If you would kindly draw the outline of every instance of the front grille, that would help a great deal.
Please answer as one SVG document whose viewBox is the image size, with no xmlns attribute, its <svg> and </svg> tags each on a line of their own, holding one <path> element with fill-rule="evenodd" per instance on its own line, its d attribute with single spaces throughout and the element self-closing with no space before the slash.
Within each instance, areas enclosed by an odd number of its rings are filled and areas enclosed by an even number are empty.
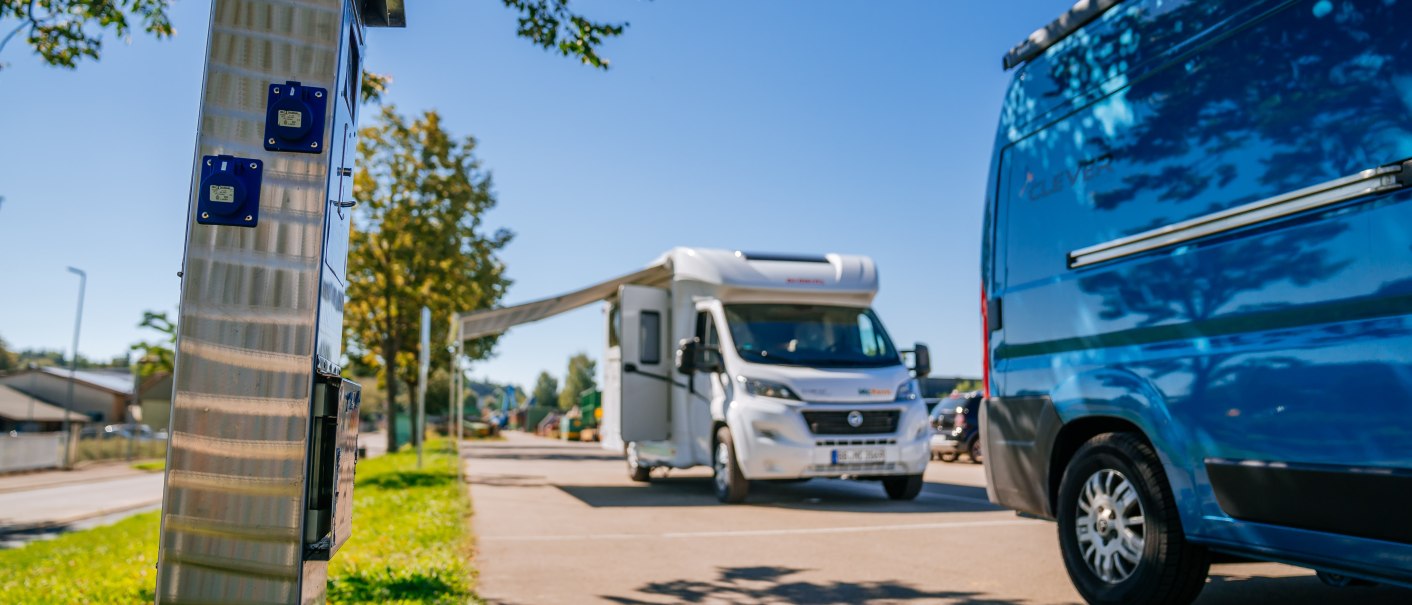
<svg viewBox="0 0 1412 605">
<path fill-rule="evenodd" d="M 874 434 L 891 433 L 896 430 L 900 412 L 896 410 L 857 410 L 862 416 L 862 423 L 856 427 L 849 424 L 848 417 L 852 411 L 806 411 L 802 414 L 812 433 L 830 435 Z"/>
</svg>

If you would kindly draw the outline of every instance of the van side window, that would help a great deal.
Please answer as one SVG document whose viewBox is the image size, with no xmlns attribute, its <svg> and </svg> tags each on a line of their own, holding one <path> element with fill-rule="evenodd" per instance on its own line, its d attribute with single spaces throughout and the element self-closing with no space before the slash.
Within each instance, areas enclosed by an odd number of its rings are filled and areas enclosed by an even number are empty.
<svg viewBox="0 0 1412 605">
<path fill-rule="evenodd" d="M 640 362 L 649 365 L 659 364 L 661 360 L 661 337 L 660 313 L 656 311 L 642 311 L 640 317 L 640 328 L 639 332 L 640 342 Z"/>
<path fill-rule="evenodd" d="M 694 335 L 697 341 L 701 343 L 705 346 L 719 346 L 719 338 L 716 326 L 709 312 L 702 311 L 697 313 L 694 331 Z"/>
<path fill-rule="evenodd" d="M 709 347 L 718 347 L 720 343 L 716 326 L 713 320 L 709 314 L 703 313 L 706 325 L 706 332 L 702 342 Z"/>
</svg>

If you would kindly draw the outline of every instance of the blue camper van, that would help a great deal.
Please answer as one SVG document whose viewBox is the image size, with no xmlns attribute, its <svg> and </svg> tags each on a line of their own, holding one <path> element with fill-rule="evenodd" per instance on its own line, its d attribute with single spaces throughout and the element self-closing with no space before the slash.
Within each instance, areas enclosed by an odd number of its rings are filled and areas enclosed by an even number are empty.
<svg viewBox="0 0 1412 605">
<path fill-rule="evenodd" d="M 1056 521 L 1063 559 L 1077 589 L 1090 603 L 1188 603 L 1201 591 L 1213 552 L 1312 567 L 1329 584 L 1369 581 L 1412 586 L 1412 161 L 1412 2 L 1405 0 L 1085 0 L 1011 51 L 1004 62 L 1012 74 L 994 148 L 984 224 L 982 306 L 987 397 L 981 418 L 990 498 L 997 504 Z"/>
</svg>

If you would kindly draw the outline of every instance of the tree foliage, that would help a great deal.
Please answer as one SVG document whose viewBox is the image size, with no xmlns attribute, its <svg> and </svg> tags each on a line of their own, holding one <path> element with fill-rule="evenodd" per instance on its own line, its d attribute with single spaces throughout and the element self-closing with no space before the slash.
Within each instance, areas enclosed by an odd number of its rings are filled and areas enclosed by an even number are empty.
<svg viewBox="0 0 1412 605">
<path fill-rule="evenodd" d="M 595 376 L 596 372 L 596 362 L 585 353 L 579 353 L 570 357 L 564 386 L 559 395 L 559 406 L 561 410 L 567 410 L 578 405 L 580 396 L 583 391 L 596 388 Z"/>
<path fill-rule="evenodd" d="M 551 375 L 546 371 L 541 371 L 536 380 L 532 398 L 538 406 L 555 406 L 558 402 L 558 382 L 556 378 Z"/>
<path fill-rule="evenodd" d="M 108 30 L 121 37 L 128 38 L 134 27 L 159 39 L 170 37 L 175 33 L 168 14 L 170 0 L 0 0 L 0 20 L 17 20 L 19 24 L 0 38 L 0 51 L 15 37 L 22 34 L 29 45 L 47 65 L 74 69 L 83 58 L 98 60 L 102 49 L 104 32 Z"/>
<path fill-rule="evenodd" d="M 440 115 L 431 110 L 410 121 L 389 105 L 383 108 L 375 125 L 360 130 L 358 171 L 353 190 L 357 201 L 350 240 L 348 301 L 345 311 L 345 330 L 351 354 L 378 368 L 380 381 L 386 389 L 389 419 L 395 418 L 400 401 L 397 396 L 398 383 L 418 387 L 417 364 L 419 350 L 420 310 L 424 305 L 432 310 L 431 366 L 446 367 L 451 357 L 445 344 L 452 313 L 487 308 L 498 302 L 511 282 L 504 276 L 504 264 L 495 256 L 513 237 L 507 229 L 485 232 L 482 218 L 496 203 L 490 175 L 474 155 L 476 140 L 471 137 L 457 139 L 443 128 Z M 495 337 L 466 342 L 465 355 L 474 360 L 490 356 Z"/>
<path fill-rule="evenodd" d="M 18 20 L 19 24 L 8 32 L 0 32 L 0 53 L 12 38 L 22 34 L 29 45 L 47 65 L 73 69 L 84 59 L 98 60 L 102 51 L 103 35 L 107 30 L 127 40 L 135 27 L 159 39 L 167 38 L 175 34 L 168 12 L 172 0 L 0 0 L 0 21 Z M 629 24 L 595 21 L 569 9 L 570 0 L 502 0 L 503 4 L 517 13 L 517 35 L 538 46 L 600 69 L 608 69 L 609 61 L 598 53 L 605 40 L 621 36 Z M 363 98 L 376 100 L 386 88 L 385 76 L 363 81 Z"/>
<path fill-rule="evenodd" d="M 130 346 L 130 350 L 140 353 L 136 366 L 140 377 L 145 378 L 161 372 L 172 372 L 174 366 L 176 334 L 175 325 L 168 317 L 166 312 L 157 313 L 152 311 L 144 311 L 143 319 L 137 326 L 157 331 L 161 336 L 155 340 L 139 342 Z"/>
<path fill-rule="evenodd" d="M 576 57 L 584 64 L 607 70 L 610 62 L 596 52 L 606 39 L 620 36 L 628 26 L 627 22 L 616 23 L 596 22 L 569 10 L 569 0 L 502 0 L 503 4 L 519 13 L 517 35 L 546 50 L 555 51 L 566 57 Z"/>
</svg>

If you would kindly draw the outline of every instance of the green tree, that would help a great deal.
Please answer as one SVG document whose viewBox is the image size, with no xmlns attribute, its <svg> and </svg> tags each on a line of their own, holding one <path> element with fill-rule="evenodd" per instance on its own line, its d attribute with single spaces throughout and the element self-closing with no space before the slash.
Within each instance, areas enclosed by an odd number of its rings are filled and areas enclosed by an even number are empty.
<svg viewBox="0 0 1412 605">
<path fill-rule="evenodd" d="M 536 380 L 532 398 L 538 406 L 556 406 L 558 401 L 558 381 L 546 371 L 541 371 Z"/>
<path fill-rule="evenodd" d="M 559 409 L 568 410 L 578 404 L 580 395 L 583 391 L 596 388 L 595 376 L 596 370 L 596 362 L 585 353 L 579 353 L 574 355 L 569 359 L 568 370 L 562 391 L 559 394 Z"/>
<path fill-rule="evenodd" d="M 18 355 L 9 350 L 9 346 L 4 339 L 0 336 L 0 372 L 7 372 L 16 369 L 20 367 Z"/>
<path fill-rule="evenodd" d="M 29 46 L 49 65 L 72 69 L 83 59 L 99 60 L 106 29 L 127 40 L 135 26 L 159 39 L 170 38 L 175 32 L 168 14 L 171 0 L 0 0 L 0 21 L 18 20 L 18 25 L 0 37 L 0 53 L 10 40 L 22 33 Z M 570 10 L 568 0 L 502 0 L 503 4 L 518 14 L 516 34 L 547 50 L 557 50 L 562 56 L 579 58 L 582 63 L 602 69 L 608 69 L 608 60 L 597 53 L 606 39 L 621 36 L 628 23 L 596 22 Z M 379 97 L 386 86 L 387 78 L 379 76 L 371 80 L 364 78 L 363 96 Z"/>
<path fill-rule="evenodd" d="M 139 357 L 135 364 L 140 377 L 144 379 L 160 372 L 172 372 L 174 365 L 174 351 L 176 339 L 175 325 L 168 317 L 166 312 L 157 313 L 152 311 L 144 311 L 143 319 L 137 326 L 154 330 L 160 334 L 160 338 L 150 341 L 142 341 L 130 346 L 130 350 L 139 352 Z"/>
<path fill-rule="evenodd" d="M 455 312 L 488 308 L 499 302 L 510 282 L 497 255 L 513 235 L 503 228 L 485 234 L 482 216 L 496 204 L 490 176 L 474 155 L 476 140 L 471 137 L 456 139 L 442 127 L 440 114 L 430 110 L 411 122 L 389 105 L 383 108 L 376 124 L 360 131 L 358 171 L 353 190 L 357 200 L 350 242 L 348 303 L 345 309 L 345 330 L 351 354 L 378 368 L 380 381 L 387 393 L 387 414 L 392 427 L 401 404 L 396 392 L 400 382 L 414 392 L 418 384 L 417 369 L 420 311 L 424 305 L 433 311 L 431 366 L 444 368 L 451 360 L 447 346 L 449 317 Z M 463 351 L 471 360 L 490 356 L 495 337 L 469 341 Z M 388 431 L 389 450 L 396 449 L 396 432 Z"/>
<path fill-rule="evenodd" d="M 106 29 L 125 39 L 130 36 L 134 26 L 159 39 L 168 38 L 175 33 L 167 12 L 171 0 L 0 0 L 0 21 L 18 20 L 18 25 L 0 38 L 0 52 L 15 37 L 23 33 L 27 43 L 48 65 L 72 69 L 83 59 L 99 59 Z"/>
</svg>

